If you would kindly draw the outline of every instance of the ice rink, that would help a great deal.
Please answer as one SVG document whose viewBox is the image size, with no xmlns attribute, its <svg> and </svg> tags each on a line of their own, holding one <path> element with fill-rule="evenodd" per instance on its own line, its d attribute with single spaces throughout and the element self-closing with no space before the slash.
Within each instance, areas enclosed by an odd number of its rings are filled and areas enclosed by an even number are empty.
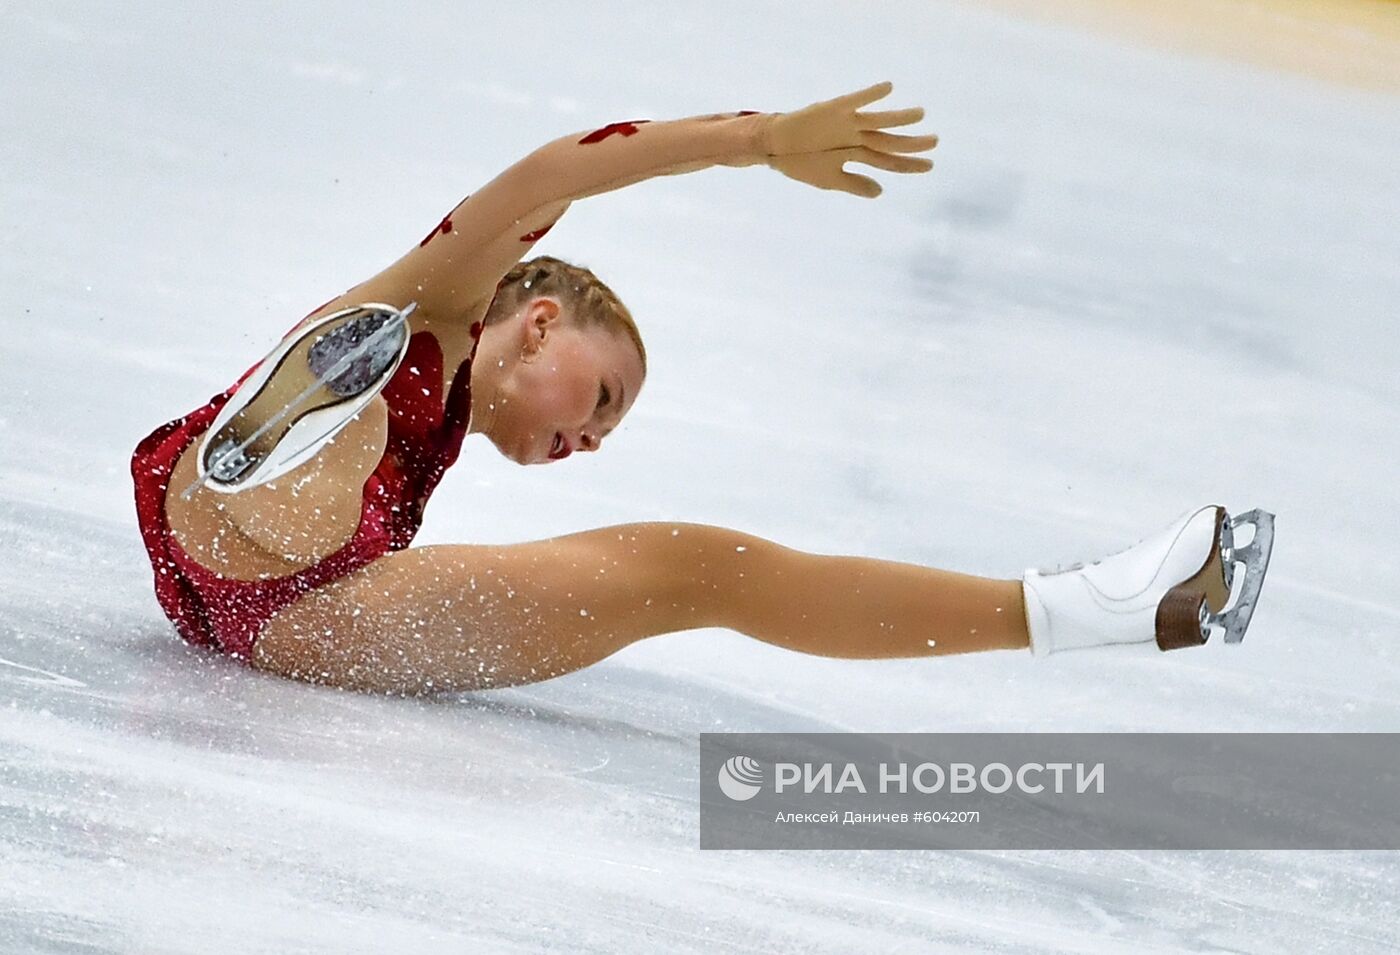
<svg viewBox="0 0 1400 955">
<path fill-rule="evenodd" d="M 976 5 L 939 2 L 479 5 L 17 3 L 0 6 L 0 545 L 0 952 L 1166 952 L 1395 951 L 1400 861 L 1393 852 L 700 852 L 696 739 L 702 731 L 1400 731 L 1400 514 L 1391 482 L 1400 463 L 1400 94 Z M 889 78 L 889 108 L 923 105 L 942 140 L 926 177 L 866 171 L 886 186 L 878 201 L 810 189 L 759 166 L 669 177 L 578 203 L 536 249 L 590 266 L 626 300 L 647 338 L 651 375 L 638 405 L 601 454 L 520 469 L 475 436 L 431 502 L 419 542 L 515 542 L 632 520 L 726 524 L 806 550 L 875 556 L 1000 577 L 1116 551 L 1205 500 L 1279 515 L 1272 570 L 1246 643 L 1164 655 L 994 653 L 960 658 L 854 662 L 797 655 L 724 631 L 696 631 L 643 642 L 582 673 L 531 687 L 421 700 L 372 698 L 282 681 L 182 644 L 158 608 L 134 516 L 127 461 L 138 439 L 224 389 L 306 311 L 393 261 L 466 194 L 544 141 L 620 119 L 796 108 Z"/>
</svg>

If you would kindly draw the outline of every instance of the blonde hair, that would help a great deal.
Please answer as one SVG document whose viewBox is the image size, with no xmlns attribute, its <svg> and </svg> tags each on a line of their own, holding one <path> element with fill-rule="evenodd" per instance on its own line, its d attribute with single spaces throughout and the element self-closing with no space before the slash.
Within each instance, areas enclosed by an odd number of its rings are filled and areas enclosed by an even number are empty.
<svg viewBox="0 0 1400 955">
<path fill-rule="evenodd" d="M 567 306 L 575 322 L 582 328 L 599 327 L 610 331 L 625 333 L 632 341 L 641 359 L 644 377 L 647 369 L 646 352 L 638 329 L 629 311 L 612 290 L 587 268 L 571 264 L 550 256 L 540 256 L 517 264 L 498 283 L 496 294 L 484 318 L 484 325 L 490 325 L 506 319 L 531 297 L 541 295 L 555 295 Z"/>
</svg>

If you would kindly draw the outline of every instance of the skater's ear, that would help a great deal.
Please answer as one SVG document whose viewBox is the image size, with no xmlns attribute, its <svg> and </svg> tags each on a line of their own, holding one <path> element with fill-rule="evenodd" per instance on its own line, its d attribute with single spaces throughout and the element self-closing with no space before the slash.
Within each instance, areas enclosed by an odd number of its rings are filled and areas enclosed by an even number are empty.
<svg viewBox="0 0 1400 955">
<path fill-rule="evenodd" d="M 521 306 L 526 324 L 533 328 L 544 328 L 552 326 L 561 320 L 563 310 L 562 305 L 558 299 L 552 296 L 538 296 L 529 300 Z"/>
<path fill-rule="evenodd" d="M 563 314 L 561 303 L 551 296 L 539 296 L 528 301 L 521 306 L 520 317 L 520 327 L 522 335 L 522 354 L 532 356 L 542 348 L 545 340 L 551 331 L 556 328 Z"/>
</svg>

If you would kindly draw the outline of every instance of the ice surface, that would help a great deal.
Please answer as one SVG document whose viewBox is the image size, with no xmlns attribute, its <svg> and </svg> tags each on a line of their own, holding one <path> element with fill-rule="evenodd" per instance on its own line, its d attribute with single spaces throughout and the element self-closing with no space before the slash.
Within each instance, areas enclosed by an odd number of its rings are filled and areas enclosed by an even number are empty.
<svg viewBox="0 0 1400 955">
<path fill-rule="evenodd" d="M 1400 450 L 1395 307 L 1400 298 L 1400 112 L 1392 99 L 942 3 L 631 4 L 442 5 L 413 0 L 389 5 L 7 4 L 0 18 L 0 322 L 0 942 L 4 952 L 487 951 L 1177 951 L 1393 950 L 1400 867 L 1391 853 L 701 853 L 697 848 L 697 734 L 708 730 L 1400 730 L 1400 518 L 1390 488 Z M 713 169 L 578 203 L 538 249 L 588 264 L 623 294 L 649 337 L 648 391 L 602 455 L 520 470 L 474 437 L 430 505 L 422 541 L 521 541 L 614 522 L 676 518 L 727 524 L 809 550 L 865 554 L 1006 577 L 1120 548 L 1204 499 L 1279 514 L 1272 572 L 1246 643 L 1155 659 L 991 654 L 960 659 L 853 662 L 798 656 L 718 630 L 657 638 L 577 675 L 534 687 L 425 701 L 392 701 L 310 688 L 253 673 L 179 643 L 155 604 L 132 509 L 126 461 L 138 438 L 225 387 L 303 313 L 394 259 L 465 194 L 536 144 L 617 118 L 792 108 L 889 78 L 895 106 L 924 104 L 942 141 L 931 176 L 893 177 L 878 202 L 812 190 L 761 169 Z"/>
</svg>

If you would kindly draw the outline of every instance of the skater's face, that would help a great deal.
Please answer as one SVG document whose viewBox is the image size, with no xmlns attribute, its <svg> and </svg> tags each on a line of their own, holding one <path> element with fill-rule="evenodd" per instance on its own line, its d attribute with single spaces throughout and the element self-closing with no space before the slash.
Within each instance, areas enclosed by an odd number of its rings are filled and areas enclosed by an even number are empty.
<svg viewBox="0 0 1400 955">
<path fill-rule="evenodd" d="M 520 464 L 541 464 L 561 460 L 574 452 L 597 451 L 634 402 L 643 384 L 644 372 L 637 349 L 626 333 L 598 327 L 579 327 L 556 298 L 543 295 L 524 304 L 511 319 L 486 327 L 473 369 L 473 419 L 480 413 L 483 430 L 503 455 Z"/>
</svg>

